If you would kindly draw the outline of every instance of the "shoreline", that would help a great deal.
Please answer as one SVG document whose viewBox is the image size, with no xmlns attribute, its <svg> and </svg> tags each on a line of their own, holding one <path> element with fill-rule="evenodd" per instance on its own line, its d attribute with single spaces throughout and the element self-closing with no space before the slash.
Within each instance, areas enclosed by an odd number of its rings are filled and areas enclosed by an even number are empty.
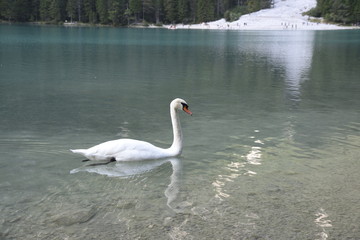
<svg viewBox="0 0 360 240">
<path fill-rule="evenodd" d="M 190 24 L 186 25 L 182 24 L 166 24 L 159 26 L 152 24 L 144 25 L 140 24 L 136 25 L 121 26 L 117 26 L 102 24 L 76 23 L 60 23 L 36 22 L 22 22 L 0 21 L 0 24 L 6 24 L 10 25 L 15 24 L 34 25 L 45 26 L 52 26 L 75 27 L 95 27 L 120 28 L 132 28 L 153 29 L 184 30 L 218 30 L 241 31 L 291 31 L 326 30 L 359 30 L 360 26 L 352 26 L 338 25 L 330 23 L 321 23 L 309 21 L 305 21 L 298 23 L 294 23 L 291 21 L 285 21 L 281 22 L 277 25 L 267 26 L 253 26 L 245 22 L 239 23 L 239 20 L 232 22 L 227 22 L 223 19 L 216 21 L 207 23 L 195 24 Z M 225 22 L 222 24 L 218 24 L 218 22 Z"/>
<path fill-rule="evenodd" d="M 297 23 L 293 23 L 290 21 L 284 21 L 276 25 L 268 26 L 252 26 L 247 23 L 236 24 L 236 25 L 229 23 L 225 25 L 221 25 L 213 26 L 208 23 L 189 25 L 175 24 L 177 25 L 164 25 L 164 27 L 170 30 L 187 30 L 185 29 L 194 30 L 217 30 L 240 31 L 317 31 L 340 30 L 359 30 L 360 28 L 359 26 L 353 26 L 337 25 L 329 23 L 304 22 Z"/>
</svg>

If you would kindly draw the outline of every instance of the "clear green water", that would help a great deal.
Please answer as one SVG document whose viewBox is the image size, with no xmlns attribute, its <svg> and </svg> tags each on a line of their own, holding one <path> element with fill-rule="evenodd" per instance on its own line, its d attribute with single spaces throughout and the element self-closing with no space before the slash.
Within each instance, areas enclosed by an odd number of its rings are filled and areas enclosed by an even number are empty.
<svg viewBox="0 0 360 240">
<path fill-rule="evenodd" d="M 360 120 L 360 31 L 257 31 L 249 32 L 215 31 L 172 31 L 157 29 L 73 28 L 47 26 L 0 25 L 0 239 L 357 239 L 360 235 Z M 145 140 L 162 147 L 168 147 L 172 139 L 168 105 L 175 96 L 186 99 L 194 115 L 190 117 L 185 114 L 181 116 L 185 145 L 182 158 L 135 163 L 117 163 L 95 167 L 85 167 L 79 156 L 70 153 L 67 149 L 88 147 L 107 140 L 125 137 Z"/>
</svg>

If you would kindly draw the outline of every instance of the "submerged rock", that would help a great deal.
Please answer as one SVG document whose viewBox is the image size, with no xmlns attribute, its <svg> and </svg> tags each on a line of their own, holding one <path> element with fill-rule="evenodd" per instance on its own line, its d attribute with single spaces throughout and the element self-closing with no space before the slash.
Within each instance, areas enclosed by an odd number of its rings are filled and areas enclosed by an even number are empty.
<svg viewBox="0 0 360 240">
<path fill-rule="evenodd" d="M 57 215 L 56 215 L 52 218 L 52 222 L 56 223 L 57 225 L 64 226 L 69 226 L 71 225 L 84 223 L 90 221 L 97 213 L 96 209 L 94 208 L 90 208 L 92 209 L 86 209 L 75 211 L 69 211 L 63 212 Z"/>
</svg>

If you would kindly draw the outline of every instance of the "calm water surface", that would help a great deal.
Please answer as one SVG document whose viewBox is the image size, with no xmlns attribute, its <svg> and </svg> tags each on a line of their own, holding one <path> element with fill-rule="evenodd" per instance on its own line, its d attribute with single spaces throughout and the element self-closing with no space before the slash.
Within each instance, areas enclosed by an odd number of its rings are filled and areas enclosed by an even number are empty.
<svg viewBox="0 0 360 240">
<path fill-rule="evenodd" d="M 358 239 L 360 235 L 360 133 L 360 31 L 254 31 L 250 32 L 216 31 L 172 31 L 157 29 L 73 28 L 47 26 L 0 25 L 0 239 Z M 133 163 L 114 163 L 104 166 L 90 167 L 81 162 L 82 158 L 70 153 L 67 149 L 88 147 L 107 140 L 125 137 L 145 140 L 162 147 L 170 146 L 172 139 L 168 105 L 175 97 L 187 99 L 194 116 L 182 114 L 181 118 L 185 142 L 182 158 Z"/>
</svg>

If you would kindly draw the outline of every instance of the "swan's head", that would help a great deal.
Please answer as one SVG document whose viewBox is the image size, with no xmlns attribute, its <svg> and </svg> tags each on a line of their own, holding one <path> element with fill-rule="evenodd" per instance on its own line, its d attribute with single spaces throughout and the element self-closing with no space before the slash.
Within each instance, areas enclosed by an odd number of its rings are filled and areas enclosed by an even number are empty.
<svg viewBox="0 0 360 240">
<path fill-rule="evenodd" d="M 182 110 L 188 114 L 192 115 L 192 113 L 189 109 L 189 107 L 185 100 L 178 98 L 177 98 L 173 100 L 170 105 L 171 107 L 172 108 L 176 110 Z"/>
</svg>

